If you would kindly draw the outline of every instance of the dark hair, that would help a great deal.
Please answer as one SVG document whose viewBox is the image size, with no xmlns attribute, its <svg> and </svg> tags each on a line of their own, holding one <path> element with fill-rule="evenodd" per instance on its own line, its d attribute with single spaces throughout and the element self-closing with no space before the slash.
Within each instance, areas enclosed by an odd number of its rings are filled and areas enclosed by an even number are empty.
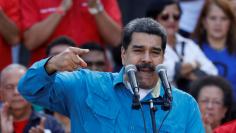
<svg viewBox="0 0 236 133">
<path fill-rule="evenodd" d="M 76 43 L 70 38 L 66 36 L 61 36 L 57 38 L 52 41 L 48 46 L 46 50 L 46 54 L 49 55 L 52 48 L 56 46 L 63 45 L 67 45 L 73 47 L 77 46 L 76 45 Z"/>
<path fill-rule="evenodd" d="M 124 27 L 124 31 L 122 39 L 122 47 L 126 50 L 128 47 L 130 43 L 132 38 L 132 34 L 135 32 L 139 32 L 144 33 L 153 34 L 161 37 L 162 41 L 162 47 L 163 51 L 165 51 L 167 39 L 167 35 L 165 29 L 159 23 L 154 20 L 150 18 L 138 18 L 136 19 L 135 19 L 130 22 Z"/>
<path fill-rule="evenodd" d="M 104 48 L 99 45 L 98 43 L 92 42 L 87 42 L 89 43 L 85 43 L 80 46 L 80 48 L 92 50 L 91 51 L 93 50 L 100 51 L 104 53 L 105 53 L 105 52 Z"/>
<path fill-rule="evenodd" d="M 208 42 L 207 37 L 206 38 L 207 34 L 206 31 L 203 25 L 203 21 L 207 16 L 211 8 L 211 5 L 215 4 L 218 7 L 224 12 L 229 19 L 230 20 L 230 24 L 228 33 L 225 44 L 226 44 L 227 51 L 231 54 L 235 53 L 236 51 L 236 47 L 235 42 L 236 44 L 236 38 L 235 33 L 236 35 L 236 30 L 235 21 L 236 23 L 234 12 L 230 5 L 230 3 L 226 0 L 207 0 L 204 5 L 202 11 L 200 15 L 194 32 L 192 36 L 193 40 L 194 38 L 200 46 L 201 48 L 203 44 L 203 43 Z"/>
<path fill-rule="evenodd" d="M 146 17 L 150 17 L 154 19 L 156 19 L 156 17 L 160 15 L 163 10 L 164 10 L 166 6 L 174 4 L 176 4 L 180 12 L 180 17 L 182 13 L 182 12 L 179 2 L 176 0 L 152 0 L 148 6 L 146 12 Z"/>
<path fill-rule="evenodd" d="M 210 85 L 219 87 L 223 93 L 223 101 L 224 107 L 226 107 L 228 109 L 226 113 L 224 118 L 222 119 L 221 123 L 223 123 L 229 121 L 231 118 L 231 112 L 233 104 L 233 95 L 232 88 L 229 82 L 223 78 L 219 76 L 207 76 L 193 82 L 190 87 L 190 94 L 198 101 L 199 94 L 202 88 L 206 86 L 210 86 Z"/>
</svg>

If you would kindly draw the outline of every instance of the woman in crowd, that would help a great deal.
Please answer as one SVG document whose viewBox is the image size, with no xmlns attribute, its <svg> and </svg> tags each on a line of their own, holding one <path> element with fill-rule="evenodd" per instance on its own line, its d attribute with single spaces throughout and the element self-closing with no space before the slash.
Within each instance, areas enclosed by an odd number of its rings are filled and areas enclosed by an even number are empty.
<svg viewBox="0 0 236 133">
<path fill-rule="evenodd" d="M 225 0 L 210 0 L 205 3 L 196 28 L 193 37 L 197 42 L 200 46 L 208 58 L 214 63 L 218 70 L 220 76 L 221 76 L 227 79 L 231 84 L 233 88 L 234 94 L 234 96 L 236 96 L 236 44 L 236 33 L 235 18 L 234 13 L 229 3 L 229 1 Z M 235 101 L 236 99 L 235 97 L 234 97 Z"/>
<path fill-rule="evenodd" d="M 146 13 L 147 17 L 151 17 L 157 21 L 164 26 L 167 32 L 167 41 L 168 45 L 166 47 L 164 63 L 167 68 L 167 72 L 169 80 L 174 84 L 176 83 L 178 86 L 178 88 L 188 91 L 188 86 L 190 82 L 199 78 L 200 77 L 208 74 L 215 75 L 217 74 L 217 70 L 210 60 L 209 61 L 201 50 L 198 45 L 197 45 L 191 40 L 183 37 L 176 32 L 179 30 L 179 20 L 181 16 L 181 9 L 178 2 L 174 0 L 156 0 L 152 2 L 148 8 Z"/>
<path fill-rule="evenodd" d="M 206 131 L 206 133 L 212 133 L 213 130 L 222 124 L 231 120 L 231 111 L 233 104 L 232 88 L 229 82 L 223 78 L 219 76 L 207 76 L 205 77 L 195 81 L 191 84 L 190 90 L 190 94 L 195 98 L 199 105 L 202 116 L 202 117 Z"/>
</svg>

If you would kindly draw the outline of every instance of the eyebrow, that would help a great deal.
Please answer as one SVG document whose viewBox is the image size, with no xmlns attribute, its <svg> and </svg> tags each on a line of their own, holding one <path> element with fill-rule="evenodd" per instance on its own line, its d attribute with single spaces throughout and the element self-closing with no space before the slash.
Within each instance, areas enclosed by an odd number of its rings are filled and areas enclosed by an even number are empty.
<svg viewBox="0 0 236 133">
<path fill-rule="evenodd" d="M 158 47 L 152 47 L 153 50 L 158 51 L 162 51 L 162 48 Z M 138 45 L 133 45 L 132 48 L 144 48 L 144 46 Z"/>
<path fill-rule="evenodd" d="M 161 52 L 162 50 L 162 48 L 158 48 L 154 47 L 153 50 Z"/>
<path fill-rule="evenodd" d="M 133 45 L 132 48 L 143 48 L 144 46 L 137 45 Z"/>
</svg>

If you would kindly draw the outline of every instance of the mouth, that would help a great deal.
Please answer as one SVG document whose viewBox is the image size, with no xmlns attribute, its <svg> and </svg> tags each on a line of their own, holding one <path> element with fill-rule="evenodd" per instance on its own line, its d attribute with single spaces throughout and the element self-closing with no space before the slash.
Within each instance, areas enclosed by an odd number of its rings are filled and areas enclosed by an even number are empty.
<svg viewBox="0 0 236 133">
<path fill-rule="evenodd" d="M 139 64 L 137 65 L 136 66 L 138 71 L 141 72 L 154 72 L 155 71 L 155 67 L 153 65 L 149 64 Z"/>
</svg>

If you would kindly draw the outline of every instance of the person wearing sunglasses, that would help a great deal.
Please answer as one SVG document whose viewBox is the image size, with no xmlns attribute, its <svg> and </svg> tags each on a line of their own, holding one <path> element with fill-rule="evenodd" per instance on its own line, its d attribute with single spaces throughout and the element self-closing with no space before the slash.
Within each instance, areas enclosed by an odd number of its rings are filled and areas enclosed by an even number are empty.
<svg viewBox="0 0 236 133">
<path fill-rule="evenodd" d="M 188 87 L 191 81 L 198 79 L 198 78 L 209 74 L 212 75 L 217 75 L 217 70 L 210 60 L 209 61 L 201 50 L 198 45 L 197 45 L 191 40 L 183 37 L 176 32 L 179 30 L 179 22 L 182 12 L 178 2 L 174 0 L 156 0 L 151 2 L 147 9 L 146 16 L 154 19 L 164 26 L 167 32 L 167 47 L 165 52 L 165 56 L 164 63 L 167 68 L 167 74 L 169 79 L 171 83 L 176 85 L 184 91 L 188 91 Z"/>
</svg>

